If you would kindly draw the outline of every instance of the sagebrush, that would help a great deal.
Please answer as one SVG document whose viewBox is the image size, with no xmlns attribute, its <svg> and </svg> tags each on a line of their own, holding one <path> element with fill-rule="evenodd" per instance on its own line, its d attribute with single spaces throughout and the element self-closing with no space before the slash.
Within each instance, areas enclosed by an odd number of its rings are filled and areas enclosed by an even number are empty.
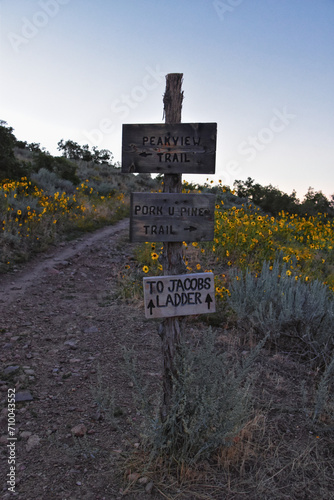
<svg viewBox="0 0 334 500">
<path fill-rule="evenodd" d="M 233 269 L 231 276 L 230 296 L 228 300 L 230 306 L 237 314 L 238 321 L 250 325 L 262 335 L 269 335 L 272 340 L 284 339 L 289 350 L 297 354 L 301 359 L 311 361 L 314 366 L 327 366 L 331 359 L 334 347 L 334 300 L 333 293 L 323 284 L 319 280 L 307 281 L 300 279 L 289 270 L 286 264 L 277 260 L 272 264 L 264 261 L 260 275 L 256 275 L 248 270 L 244 273 Z"/>
<path fill-rule="evenodd" d="M 139 396 L 144 419 L 142 435 L 143 444 L 150 452 L 151 459 L 162 458 L 164 462 L 171 464 L 193 464 L 202 459 L 209 459 L 220 447 L 233 445 L 233 439 L 240 431 L 249 419 L 252 411 L 251 380 L 249 376 L 251 367 L 263 344 L 259 344 L 249 356 L 241 363 L 230 357 L 228 352 L 218 352 L 215 340 L 215 333 L 210 327 L 203 337 L 202 342 L 197 347 L 182 340 L 175 361 L 177 375 L 173 381 L 173 395 L 171 407 L 166 420 L 161 420 L 159 410 L 161 394 L 148 396 L 148 390 L 144 388 L 133 362 L 131 353 L 125 351 L 125 357 L 127 368 Z"/>
</svg>

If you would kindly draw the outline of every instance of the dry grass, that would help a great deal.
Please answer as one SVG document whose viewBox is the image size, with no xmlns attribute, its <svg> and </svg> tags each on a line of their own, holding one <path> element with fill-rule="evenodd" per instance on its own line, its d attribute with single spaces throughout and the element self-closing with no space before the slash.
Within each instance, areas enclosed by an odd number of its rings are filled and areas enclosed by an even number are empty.
<svg viewBox="0 0 334 500">
<path fill-rule="evenodd" d="M 165 498 L 171 500 L 190 500 L 194 499 L 213 500 L 263 500 L 314 500 L 332 500 L 334 488 L 334 469 L 333 422 L 323 418 L 315 425 L 312 421 L 312 411 L 318 375 L 287 355 L 264 349 L 254 367 L 253 375 L 256 379 L 254 394 L 254 411 L 253 416 L 234 439 L 227 446 L 220 448 L 210 460 L 202 461 L 193 466 L 175 462 L 171 464 L 167 457 L 161 456 L 151 462 L 149 451 L 141 447 L 132 450 L 123 459 L 121 468 L 124 472 L 124 491 L 139 497 L 143 494 L 147 482 L 153 482 L 157 498 Z M 218 343 L 220 349 L 231 351 L 231 355 L 244 355 L 246 350 L 251 349 L 252 335 L 248 339 L 244 332 L 219 328 Z M 194 338 L 206 328 L 195 319 L 188 318 L 188 326 L 194 327 L 192 334 Z M 141 484 L 140 478 L 146 478 Z"/>
<path fill-rule="evenodd" d="M 259 414 L 249 422 L 230 446 L 220 450 L 212 461 L 199 463 L 193 468 L 177 462 L 174 467 L 165 468 L 162 458 L 149 463 L 149 454 L 138 450 L 129 455 L 123 465 L 125 470 L 124 479 L 126 486 L 122 494 L 129 492 L 139 495 L 144 490 L 139 480 L 146 477 L 148 482 L 153 482 L 156 491 L 164 498 L 172 500 L 180 499 L 237 500 L 246 498 L 251 500 L 266 499 L 314 499 L 329 500 L 333 498 L 332 493 L 334 485 L 333 462 L 327 455 L 321 442 L 314 436 L 304 439 L 293 439 L 288 442 L 284 437 L 277 443 L 270 432 L 270 428 L 266 428 L 266 418 Z M 128 480 L 135 476 L 135 480 Z"/>
</svg>

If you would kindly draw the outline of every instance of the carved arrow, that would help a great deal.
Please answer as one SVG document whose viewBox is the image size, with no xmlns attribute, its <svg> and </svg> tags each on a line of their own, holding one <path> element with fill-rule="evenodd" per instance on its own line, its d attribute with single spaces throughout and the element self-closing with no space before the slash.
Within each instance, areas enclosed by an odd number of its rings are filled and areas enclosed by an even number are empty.
<svg viewBox="0 0 334 500">
<path fill-rule="evenodd" d="M 155 309 L 155 306 L 152 300 L 153 299 L 151 299 L 147 307 L 149 310 L 150 308 L 150 315 L 152 315 L 152 311 L 154 307 Z"/>
<path fill-rule="evenodd" d="M 191 232 L 197 230 L 197 227 L 191 226 L 184 228 L 185 231 L 189 231 Z"/>
<path fill-rule="evenodd" d="M 139 153 L 139 157 L 140 156 L 146 157 L 152 155 L 152 153 L 142 152 L 143 153 Z"/>
<path fill-rule="evenodd" d="M 207 294 L 207 296 L 205 300 L 205 301 L 208 305 L 208 310 L 210 310 L 211 304 L 213 301 L 213 300 L 210 295 L 211 294 Z"/>
</svg>

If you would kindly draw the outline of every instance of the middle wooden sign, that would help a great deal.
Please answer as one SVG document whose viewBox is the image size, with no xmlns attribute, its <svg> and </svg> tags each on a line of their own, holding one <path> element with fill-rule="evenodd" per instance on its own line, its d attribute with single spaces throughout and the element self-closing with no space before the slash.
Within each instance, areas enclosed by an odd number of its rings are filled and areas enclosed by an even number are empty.
<svg viewBox="0 0 334 500">
<path fill-rule="evenodd" d="M 131 196 L 130 233 L 130 242 L 182 242 L 211 241 L 214 237 L 214 228 L 215 194 L 190 194 L 168 193 L 149 193 L 133 192 Z"/>
</svg>

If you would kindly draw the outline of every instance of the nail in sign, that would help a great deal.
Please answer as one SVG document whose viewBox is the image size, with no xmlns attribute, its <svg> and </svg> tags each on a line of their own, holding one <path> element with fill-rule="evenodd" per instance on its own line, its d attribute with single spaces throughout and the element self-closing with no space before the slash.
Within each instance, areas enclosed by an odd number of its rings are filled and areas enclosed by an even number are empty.
<svg viewBox="0 0 334 500">
<path fill-rule="evenodd" d="M 215 312 L 215 296 L 214 277 L 213 273 L 193 273 L 195 274 L 149 277 L 143 279 L 144 296 L 145 314 L 146 318 L 153 318 L 170 317 L 202 314 Z"/>
</svg>

